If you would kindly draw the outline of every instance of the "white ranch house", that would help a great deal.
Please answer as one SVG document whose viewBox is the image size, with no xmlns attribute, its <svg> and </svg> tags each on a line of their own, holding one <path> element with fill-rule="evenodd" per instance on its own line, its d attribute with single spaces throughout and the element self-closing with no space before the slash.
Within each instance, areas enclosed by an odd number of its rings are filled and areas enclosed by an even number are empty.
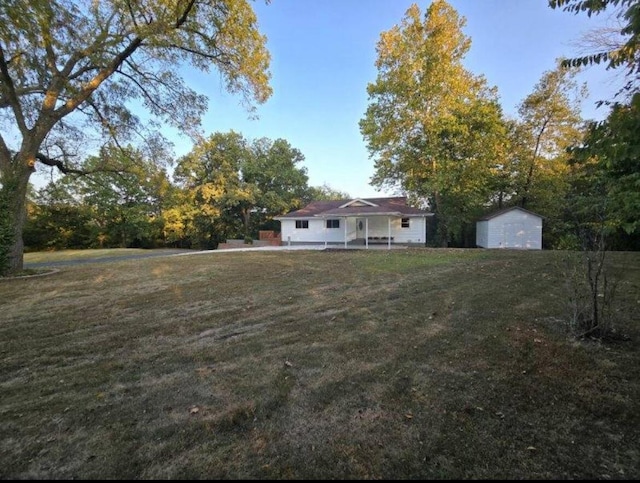
<svg viewBox="0 0 640 483">
<path fill-rule="evenodd" d="M 518 207 L 512 207 L 489 214 L 476 222 L 476 246 L 484 248 L 506 248 L 529 249 L 542 249 L 542 217 L 525 209 Z"/>
<path fill-rule="evenodd" d="M 429 212 L 408 206 L 406 197 L 390 197 L 388 198 L 360 198 L 349 200 L 327 201 L 316 201 L 299 210 L 274 218 L 281 222 L 281 236 L 283 245 L 317 244 L 333 245 L 363 245 L 368 248 L 371 244 L 401 245 L 426 246 L 426 218 L 434 215 Z"/>
</svg>

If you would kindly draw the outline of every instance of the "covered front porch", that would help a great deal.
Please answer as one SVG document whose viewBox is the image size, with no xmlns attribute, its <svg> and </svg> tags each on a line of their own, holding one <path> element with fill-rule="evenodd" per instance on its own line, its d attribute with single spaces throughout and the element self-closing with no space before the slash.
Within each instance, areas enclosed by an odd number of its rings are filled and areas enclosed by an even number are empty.
<svg viewBox="0 0 640 483">
<path fill-rule="evenodd" d="M 404 224 L 408 228 L 409 223 L 408 219 L 398 215 L 359 215 L 357 216 L 339 216 L 323 217 L 325 221 L 325 230 L 334 230 L 337 228 L 330 228 L 337 225 L 341 231 L 342 238 L 341 243 L 344 248 L 385 248 L 389 249 L 393 246 L 399 244 L 406 245 L 406 239 L 398 233 Z M 331 239 L 336 240 L 337 232 L 330 237 L 326 237 L 327 240 Z M 339 223 L 332 222 L 329 220 L 339 220 Z M 328 241 L 324 244 L 328 246 Z"/>
</svg>

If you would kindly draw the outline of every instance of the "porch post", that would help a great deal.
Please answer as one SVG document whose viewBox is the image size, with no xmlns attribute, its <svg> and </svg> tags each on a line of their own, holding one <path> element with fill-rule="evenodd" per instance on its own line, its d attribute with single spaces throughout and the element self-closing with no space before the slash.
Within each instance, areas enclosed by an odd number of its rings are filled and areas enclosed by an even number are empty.
<svg viewBox="0 0 640 483">
<path fill-rule="evenodd" d="M 365 218 L 365 245 L 368 250 L 368 218 L 369 217 Z"/>
<path fill-rule="evenodd" d="M 346 250 L 347 246 L 347 217 L 343 218 L 344 222 L 344 247 Z"/>
<path fill-rule="evenodd" d="M 391 218 L 389 215 L 388 220 L 388 249 L 390 249 L 391 245 Z"/>
</svg>

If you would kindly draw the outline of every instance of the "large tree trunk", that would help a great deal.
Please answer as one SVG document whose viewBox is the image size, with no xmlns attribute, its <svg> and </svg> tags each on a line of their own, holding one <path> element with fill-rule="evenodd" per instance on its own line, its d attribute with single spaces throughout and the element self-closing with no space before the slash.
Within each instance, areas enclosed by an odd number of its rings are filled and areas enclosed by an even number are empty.
<svg viewBox="0 0 640 483">
<path fill-rule="evenodd" d="M 437 226 L 437 236 L 440 247 L 444 248 L 448 247 L 449 243 L 449 239 L 448 220 L 442 213 L 441 202 L 441 194 L 437 191 L 433 194 L 435 194 L 435 214 L 438 219 Z"/>
<path fill-rule="evenodd" d="M 245 237 L 251 236 L 250 235 L 250 231 L 249 233 L 250 225 L 250 209 L 248 208 L 243 208 L 242 211 L 243 222 L 244 228 L 244 233 Z"/>
<path fill-rule="evenodd" d="M 531 186 L 534 172 L 535 162 L 535 157 L 531 164 L 528 172 L 523 192 L 523 195 L 521 199 L 520 206 L 523 208 L 527 208 L 528 203 L 529 199 L 529 193 Z"/>
<path fill-rule="evenodd" d="M 22 152 L 17 154 L 16 159 L 11 163 L 11 167 L 2 173 L 2 190 L 6 193 L 7 197 L 12 231 L 12 239 L 9 251 L 8 269 L 9 273 L 14 273 L 23 269 L 24 248 L 23 237 L 23 231 L 26 220 L 26 198 L 28 185 L 31 174 L 34 170 L 35 160 L 35 155 L 30 155 Z"/>
</svg>

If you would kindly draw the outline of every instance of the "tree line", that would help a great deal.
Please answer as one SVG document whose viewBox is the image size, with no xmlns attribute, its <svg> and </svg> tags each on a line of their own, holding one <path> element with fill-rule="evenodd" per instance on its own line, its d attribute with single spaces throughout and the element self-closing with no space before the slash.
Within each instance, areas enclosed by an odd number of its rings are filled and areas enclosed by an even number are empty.
<svg viewBox="0 0 640 483">
<path fill-rule="evenodd" d="M 350 196 L 327 186 L 309 186 L 306 168 L 302 165 L 305 156 L 285 140 L 263 138 L 250 141 L 234 131 L 215 133 L 195 145 L 191 152 L 177 160 L 172 177 L 168 172 L 167 167 L 132 146 L 103 148 L 99 156 L 90 156 L 83 164 L 88 171 L 105 162 L 112 168 L 108 171 L 97 171 L 89 175 L 68 175 L 30 194 L 27 207 L 28 215 L 24 233 L 25 250 L 80 248 L 137 247 L 145 248 L 170 247 L 212 249 L 228 238 L 256 239 L 260 230 L 279 230 L 272 217 L 301 207 L 313 200 L 345 198 Z"/>
<path fill-rule="evenodd" d="M 22 270 L 25 237 L 32 247 L 166 245 L 213 247 L 225 236 L 251 236 L 275 214 L 314 198 L 300 164 L 303 155 L 284 140 L 246 140 L 237 133 L 216 133 L 205 139 L 199 127 L 208 99 L 190 88 L 178 73 L 177 66 L 186 64 L 205 72 L 216 69 L 226 90 L 239 95 L 250 113 L 270 97 L 270 55 L 249 0 L 192 1 L 52 0 L 47 2 L 0 1 L 0 220 L 0 273 Z M 545 247 L 576 248 L 596 226 L 605 229 L 612 248 L 638 248 L 640 96 L 638 92 L 640 20 L 640 0 L 549 0 L 549 6 L 577 14 L 597 14 L 613 7 L 623 24 L 615 40 L 591 55 L 561 61 L 556 69 L 543 74 L 533 92 L 521 102 L 516 119 L 507 118 L 501 110 L 497 89 L 462 65 L 472 41 L 463 33 L 464 19 L 444 0 L 434 0 L 424 14 L 413 4 L 399 24 L 382 34 L 376 47 L 378 76 L 367 88 L 369 104 L 359 126 L 376 169 L 371 184 L 405 194 L 417 205 L 429 207 L 436 215 L 429 240 L 438 246 L 473 246 L 474 219 L 490 210 L 517 204 L 545 216 Z M 603 100 L 611 111 L 603 122 L 586 122 L 579 117 L 580 88 L 575 83 L 575 70 L 598 62 L 626 73 L 626 85 L 615 99 Z M 177 162 L 173 181 L 167 175 L 161 124 L 171 125 L 198 141 L 193 151 Z M 66 178 L 30 194 L 30 178 L 40 166 L 54 168 Z M 132 107 L 141 105 L 151 117 L 146 122 Z"/>
<path fill-rule="evenodd" d="M 640 95 L 638 91 L 638 47 L 640 6 L 637 0 L 616 0 L 597 2 L 570 0 L 553 0 L 549 6 L 579 13 L 596 14 L 610 6 L 617 8 L 624 25 L 614 49 L 575 59 L 561 59 L 555 69 L 544 73 L 530 94 L 519 103 L 517 118 L 508 118 L 503 114 L 495 87 L 490 86 L 484 77 L 471 72 L 462 65 L 472 41 L 462 32 L 466 21 L 444 0 L 431 2 L 424 15 L 415 3 L 408 9 L 400 24 L 381 34 L 377 47 L 377 79 L 368 85 L 369 105 L 359 125 L 375 166 L 372 185 L 406 193 L 418 203 L 430 207 L 436 215 L 431 242 L 439 246 L 473 246 L 475 222 L 480 216 L 504 207 L 519 206 L 544 216 L 544 246 L 548 248 L 580 248 L 594 229 L 606 231 L 610 248 L 639 249 L 638 231 L 640 227 Z M 627 83 L 615 99 L 603 101 L 611 107 L 607 119 L 599 123 L 581 119 L 579 105 L 586 91 L 574 81 L 579 68 L 606 60 L 611 68 L 627 68 Z"/>
</svg>

